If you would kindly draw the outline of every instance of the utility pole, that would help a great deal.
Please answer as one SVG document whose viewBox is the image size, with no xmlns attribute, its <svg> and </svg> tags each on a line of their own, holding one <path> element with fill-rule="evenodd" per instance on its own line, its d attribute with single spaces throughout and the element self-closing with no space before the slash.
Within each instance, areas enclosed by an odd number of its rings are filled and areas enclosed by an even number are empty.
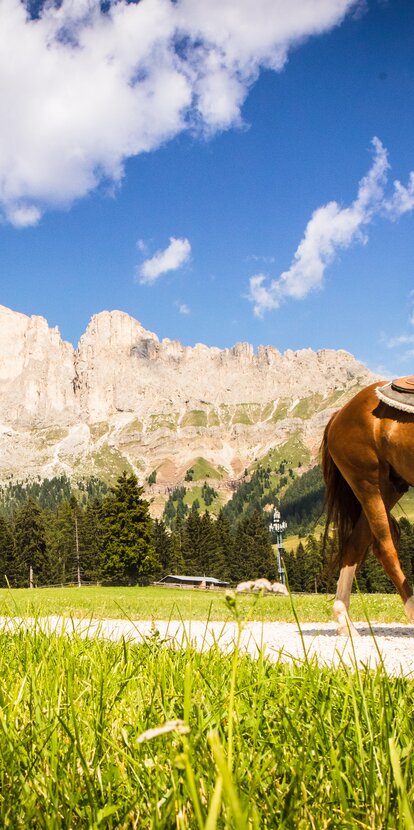
<svg viewBox="0 0 414 830">
<path fill-rule="evenodd" d="M 285 573 L 282 560 L 283 544 L 283 532 L 287 527 L 287 523 L 281 520 L 281 513 L 275 506 L 273 513 L 273 519 L 269 527 L 269 531 L 272 533 L 274 532 L 276 536 L 277 562 L 277 567 L 279 580 L 284 586 L 285 582 Z"/>
<path fill-rule="evenodd" d="M 29 588 L 32 589 L 33 589 L 34 586 L 33 581 L 33 568 L 31 563 L 30 562 L 29 569 Z"/>
</svg>

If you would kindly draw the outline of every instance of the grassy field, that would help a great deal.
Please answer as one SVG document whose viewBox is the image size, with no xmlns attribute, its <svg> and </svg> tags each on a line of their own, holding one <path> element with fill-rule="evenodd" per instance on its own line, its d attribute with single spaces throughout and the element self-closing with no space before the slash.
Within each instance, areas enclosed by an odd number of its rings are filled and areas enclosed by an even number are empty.
<svg viewBox="0 0 414 830">
<path fill-rule="evenodd" d="M 387 678 L 379 672 L 322 669 L 313 664 L 274 665 L 238 654 L 224 656 L 215 648 L 201 655 L 188 648 L 177 652 L 162 645 L 155 634 L 140 646 L 44 635 L 37 630 L 0 636 L 0 826 L 12 830 L 74 828 L 138 828 L 144 830 L 263 830 L 274 828 L 297 830 L 341 828 L 369 830 L 414 827 L 413 681 Z"/>
<path fill-rule="evenodd" d="M 404 517 L 406 517 L 410 522 L 414 522 L 414 489 L 410 487 L 410 490 L 406 493 L 398 504 L 394 509 L 393 512 L 397 519 Z"/>
<path fill-rule="evenodd" d="M 152 619 L 226 620 L 229 615 L 225 600 L 224 592 L 217 592 L 150 587 L 144 588 L 84 587 L 78 588 L 59 588 L 0 590 L 0 615 L 28 615 L 64 614 L 76 617 Z M 373 622 L 405 622 L 406 618 L 401 601 L 395 593 L 387 595 L 353 595 L 351 602 L 351 613 L 354 620 L 364 620 L 368 617 Z M 240 597 L 238 601 L 242 614 L 253 620 L 294 622 L 295 618 L 292 606 L 292 600 L 288 597 L 270 595 L 258 598 L 247 596 Z M 297 594 L 292 598 L 300 622 L 326 622 L 332 619 L 333 596 Z"/>
</svg>

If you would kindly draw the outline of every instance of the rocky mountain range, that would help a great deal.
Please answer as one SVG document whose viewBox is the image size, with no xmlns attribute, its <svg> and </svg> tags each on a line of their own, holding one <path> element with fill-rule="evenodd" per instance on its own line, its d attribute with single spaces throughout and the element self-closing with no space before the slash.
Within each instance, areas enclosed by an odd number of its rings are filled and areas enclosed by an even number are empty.
<svg viewBox="0 0 414 830">
<path fill-rule="evenodd" d="M 29 317 L 0 305 L 0 481 L 52 476 L 65 473 L 78 478 L 93 474 L 110 480 L 124 468 L 132 468 L 143 482 L 152 472 L 153 493 L 161 499 L 168 490 L 182 482 L 191 468 L 193 480 L 209 478 L 218 489 L 224 490 L 257 460 L 283 457 L 294 466 L 309 464 L 316 456 L 324 425 L 331 412 L 374 377 L 355 357 L 344 351 L 306 349 L 281 353 L 274 346 L 261 346 L 255 351 L 248 343 L 239 343 L 229 349 L 212 348 L 199 344 L 189 348 L 176 341 L 159 338 L 126 313 L 108 310 L 93 316 L 76 349 L 40 316 Z"/>
</svg>

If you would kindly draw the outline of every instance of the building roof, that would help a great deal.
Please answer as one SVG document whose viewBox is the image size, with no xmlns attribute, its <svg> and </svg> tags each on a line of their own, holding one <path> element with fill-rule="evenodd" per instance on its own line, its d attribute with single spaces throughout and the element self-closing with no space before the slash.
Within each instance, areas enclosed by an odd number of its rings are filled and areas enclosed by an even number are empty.
<svg viewBox="0 0 414 830">
<path fill-rule="evenodd" d="M 168 574 L 161 579 L 157 584 L 170 580 L 174 579 L 175 581 L 196 583 L 196 584 L 200 583 L 224 585 L 227 585 L 228 583 L 222 580 L 213 577 L 203 576 L 194 576 L 184 575 Z"/>
</svg>

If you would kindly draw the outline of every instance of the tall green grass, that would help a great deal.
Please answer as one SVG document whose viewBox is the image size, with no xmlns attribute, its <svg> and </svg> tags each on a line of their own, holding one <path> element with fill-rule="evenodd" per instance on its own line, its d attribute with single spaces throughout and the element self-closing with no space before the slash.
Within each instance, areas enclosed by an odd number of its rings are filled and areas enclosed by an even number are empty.
<svg viewBox="0 0 414 830">
<path fill-rule="evenodd" d="M 256 661 L 235 651 L 227 657 L 216 648 L 200 655 L 185 642 L 177 651 L 160 642 L 156 631 L 142 646 L 44 634 L 36 629 L 0 634 L 0 827 L 14 828 L 124 828 L 195 830 L 285 828 L 302 830 L 326 828 L 414 828 L 414 784 L 413 745 L 414 681 L 401 678 L 389 679 L 380 671 L 327 670 L 305 660 L 291 665 L 268 663 L 262 654 Z"/>
<path fill-rule="evenodd" d="M 19 615 L 64 614 L 77 617 L 96 618 L 121 618 L 165 620 L 173 619 L 216 620 L 226 620 L 230 616 L 223 592 L 152 587 L 142 588 L 138 587 L 122 588 L 84 586 L 80 588 L 0 589 L 0 614 Z M 372 621 L 384 623 L 406 622 L 406 616 L 400 598 L 395 594 L 352 595 L 350 612 L 353 620 L 366 620 L 367 614 Z M 250 595 L 238 597 L 238 606 L 251 614 L 251 620 L 264 621 L 279 621 L 296 622 L 290 597 L 272 595 L 264 596 L 253 609 Z M 301 622 L 332 622 L 333 595 L 314 595 L 296 594 L 294 598 L 296 614 Z"/>
</svg>

